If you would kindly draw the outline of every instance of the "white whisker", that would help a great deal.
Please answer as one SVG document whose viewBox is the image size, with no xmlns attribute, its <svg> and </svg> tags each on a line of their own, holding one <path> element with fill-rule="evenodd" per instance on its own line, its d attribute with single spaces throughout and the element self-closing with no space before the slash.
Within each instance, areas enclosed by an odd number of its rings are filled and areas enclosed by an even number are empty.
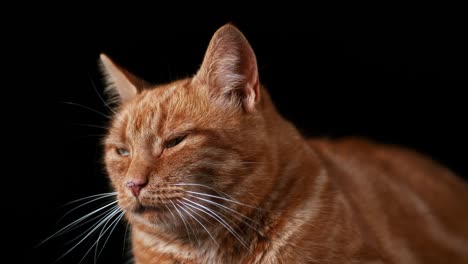
<svg viewBox="0 0 468 264">
<path fill-rule="evenodd" d="M 96 226 L 95 230 L 94 230 L 89 233 L 89 235 L 93 234 L 96 230 L 102 226 L 102 229 L 104 229 L 104 231 L 101 230 L 101 231 L 97 239 L 90 247 L 85 253 L 83 257 L 81 259 L 79 263 L 80 264 L 94 247 L 97 249 L 101 236 L 107 232 L 112 226 L 113 225 L 110 225 L 106 227 L 107 223 L 116 215 L 118 214 L 120 210 L 117 207 L 117 210 L 114 210 L 113 214 L 109 216 L 108 215 L 109 219 L 104 220 L 100 222 L 99 226 Z M 97 259 L 95 256 L 94 263 L 96 263 Z M 82 241 L 80 241 L 75 247 L 79 245 Z M 85 236 L 84 240 L 86 238 Z"/>
<path fill-rule="evenodd" d="M 62 234 L 66 232 L 71 228 L 72 228 L 79 223 L 84 220 L 98 212 L 101 211 L 110 206 L 117 203 L 119 201 L 114 201 L 102 207 L 91 212 L 67 225 L 56 232 L 44 240 L 38 245 L 40 245 L 44 243 L 52 238 Z"/>
<path fill-rule="evenodd" d="M 240 220 L 243 219 L 247 220 L 253 223 L 258 225 L 258 223 L 252 219 L 240 213 L 233 209 L 226 206 L 210 200 L 195 196 L 196 195 L 189 195 L 189 196 L 206 202 L 233 213 L 241 217 L 241 218 L 242 219 L 236 218 Z M 256 230 L 256 227 L 253 226 L 243 221 L 243 223 L 244 223 L 253 229 Z"/>
<path fill-rule="evenodd" d="M 245 248 L 251 252 L 250 248 L 248 247 L 246 243 L 242 238 L 223 218 L 219 216 L 219 214 L 208 208 L 198 203 L 192 201 L 186 198 L 181 198 L 192 204 L 184 203 L 184 204 L 202 212 L 203 212 L 218 222 L 228 230 Z"/>
<path fill-rule="evenodd" d="M 73 138 L 80 139 L 87 139 L 93 137 L 101 137 L 101 138 L 106 136 L 106 134 L 89 134 L 87 135 L 77 136 Z"/>
<path fill-rule="evenodd" d="M 72 125 L 76 126 L 89 127 L 102 129 L 107 130 L 108 128 L 108 127 L 96 125 L 90 124 L 76 123 L 72 123 Z"/>
<path fill-rule="evenodd" d="M 59 220 L 59 222 L 66 216 L 76 210 L 86 205 L 102 199 L 117 195 L 116 194 L 116 192 L 111 192 L 113 193 L 108 193 L 93 195 L 75 200 L 66 204 L 65 206 L 68 205 L 81 201 L 88 199 L 93 199 L 91 200 L 86 202 L 70 210 L 63 215 Z M 93 198 L 96 197 L 98 198 Z"/>
<path fill-rule="evenodd" d="M 171 209 L 170 211 L 169 205 L 168 207 L 165 203 L 164 205 L 168 211 L 169 211 L 175 221 L 177 219 L 173 213 Z"/>
<path fill-rule="evenodd" d="M 106 216 L 107 220 L 105 220 L 100 232 L 99 233 L 97 240 L 96 238 L 95 246 L 96 244 L 95 248 L 94 261 L 96 264 L 97 257 L 97 253 L 99 246 L 99 242 L 101 238 L 104 234 L 104 231 L 107 230 L 106 227 L 108 223 L 112 220 L 112 217 L 109 218 L 107 217 Z M 121 211 L 117 208 L 116 208 L 111 212 L 112 216 L 114 216 L 116 212 Z"/>
<path fill-rule="evenodd" d="M 102 247 L 97 256 L 97 258 L 95 255 L 95 263 L 97 259 L 100 256 L 106 245 L 111 235 L 115 229 L 117 225 L 120 221 L 124 215 L 124 212 L 121 211 L 119 216 L 115 219 L 111 225 L 113 225 L 113 226 L 108 235 Z M 98 239 L 99 240 L 101 237 L 98 238 Z M 96 248 L 97 250 L 97 246 L 96 244 Z"/>
<path fill-rule="evenodd" d="M 68 205 L 84 200 L 89 199 L 96 197 L 100 197 L 104 198 L 109 196 L 113 196 L 117 194 L 117 192 L 110 192 L 108 193 L 104 193 L 92 195 L 85 197 L 80 198 L 67 203 L 65 206 Z"/>
<path fill-rule="evenodd" d="M 128 234 L 129 230 L 130 222 L 127 221 L 127 222 L 124 234 L 124 238 L 122 252 L 122 256 L 124 256 L 127 243 L 128 243 Z"/>
<path fill-rule="evenodd" d="M 93 221 L 94 220 L 99 218 L 101 220 L 106 218 L 117 210 L 118 210 L 117 206 L 116 206 L 104 212 L 84 222 L 77 225 L 70 229 L 71 230 L 75 229 L 88 223 Z M 99 221 L 93 224 L 79 235 L 66 243 L 67 244 L 69 244 L 79 239 L 85 235 L 97 225 L 101 222 Z"/>
<path fill-rule="evenodd" d="M 176 205 L 170 200 L 169 200 L 178 214 L 181 220 L 182 220 L 184 225 L 187 232 L 187 237 L 188 235 L 189 240 L 191 240 L 190 235 L 190 233 L 186 222 L 184 217 L 181 212 L 177 209 Z"/>
<path fill-rule="evenodd" d="M 110 103 L 105 101 L 99 93 L 96 87 L 92 78 L 88 72 L 88 76 L 91 82 L 93 88 L 96 93 L 100 99 L 109 110 L 115 115 L 117 115 L 117 112 L 112 109 L 109 105 Z"/>
<path fill-rule="evenodd" d="M 188 212 L 186 211 L 191 217 L 201 225 L 211 238 L 218 247 L 219 245 L 215 239 L 203 223 L 201 223 L 198 219 Z M 207 221 L 207 219 L 202 216 L 189 207 L 183 206 L 183 208 L 185 208 L 200 217 L 204 220 Z M 180 202 L 184 205 L 186 205 L 186 203 L 182 202 Z"/>
<path fill-rule="evenodd" d="M 66 104 L 67 104 L 81 107 L 96 113 L 108 119 L 111 119 L 111 117 L 101 112 L 94 109 L 77 103 L 71 102 L 62 102 Z"/>
<path fill-rule="evenodd" d="M 223 200 L 234 203 L 239 205 L 248 207 L 253 209 L 260 210 L 264 211 L 265 210 L 254 206 L 253 206 L 242 203 L 235 200 L 222 197 L 214 195 L 212 195 L 204 193 L 197 192 L 184 190 L 186 192 L 192 194 L 197 194 L 202 196 L 206 196 L 209 197 Z"/>
<path fill-rule="evenodd" d="M 198 245 L 200 245 L 200 240 L 197 233 L 195 231 L 192 225 L 189 222 L 189 225 L 197 240 Z M 184 207 L 178 204 L 175 204 L 177 207 L 187 213 L 187 216 L 188 214 L 190 218 L 191 216 L 191 218 L 196 220 Z M 198 220 L 197 221 L 198 223 Z"/>
<path fill-rule="evenodd" d="M 61 259 L 67 255 L 73 250 L 90 236 L 99 228 L 105 223 L 107 219 L 112 217 L 119 212 L 119 208 L 117 206 L 112 212 L 101 221 L 90 231 L 79 241 L 70 249 L 57 259 L 57 261 Z M 92 246 L 85 254 L 85 255 L 83 258 L 87 255 L 92 248 Z M 93 246 L 95 245 L 94 243 Z"/>
<path fill-rule="evenodd" d="M 231 199 L 235 199 L 234 198 L 225 193 L 208 186 L 202 184 L 192 183 L 177 183 L 179 184 L 174 184 L 172 185 L 179 186 L 192 186 L 203 187 L 211 190 L 219 194 L 219 195 L 223 195 Z"/>
</svg>

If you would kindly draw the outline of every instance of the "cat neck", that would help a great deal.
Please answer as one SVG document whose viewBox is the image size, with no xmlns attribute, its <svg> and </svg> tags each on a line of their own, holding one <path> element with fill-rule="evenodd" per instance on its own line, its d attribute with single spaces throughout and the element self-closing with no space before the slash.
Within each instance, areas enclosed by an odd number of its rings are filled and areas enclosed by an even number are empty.
<svg viewBox="0 0 468 264">
<path fill-rule="evenodd" d="M 268 217 L 273 226 L 274 214 L 280 215 L 289 214 L 293 214 L 300 209 L 300 206 L 307 204 L 299 202 L 307 200 L 311 192 L 321 191 L 322 185 L 328 185 L 328 176 L 317 154 L 309 145 L 294 125 L 282 117 L 276 109 L 267 92 L 265 90 L 263 97 L 265 99 L 264 112 L 267 117 L 267 130 L 269 134 L 271 145 L 269 166 L 276 169 L 270 173 L 270 182 L 272 178 L 272 189 L 265 198 L 265 202 L 262 207 L 269 211 Z M 282 223 L 276 223 L 279 230 Z M 275 235 L 272 233 L 267 236 Z"/>
</svg>

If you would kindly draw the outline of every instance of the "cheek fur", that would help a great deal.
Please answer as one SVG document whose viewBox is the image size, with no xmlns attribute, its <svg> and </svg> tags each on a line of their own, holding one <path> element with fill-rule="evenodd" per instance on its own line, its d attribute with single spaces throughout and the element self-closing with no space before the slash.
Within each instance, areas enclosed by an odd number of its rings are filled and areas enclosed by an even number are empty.
<svg viewBox="0 0 468 264">
<path fill-rule="evenodd" d="M 126 158 L 123 158 L 117 159 L 109 155 L 107 159 L 106 157 L 106 167 L 108 175 L 114 185 L 114 186 L 119 185 L 119 181 L 122 181 L 126 174 L 129 166 L 130 160 Z"/>
<path fill-rule="evenodd" d="M 115 161 L 114 164 L 110 165 L 113 167 L 116 174 L 123 175 L 125 174 L 128 168 L 128 162 L 123 162 Z"/>
</svg>

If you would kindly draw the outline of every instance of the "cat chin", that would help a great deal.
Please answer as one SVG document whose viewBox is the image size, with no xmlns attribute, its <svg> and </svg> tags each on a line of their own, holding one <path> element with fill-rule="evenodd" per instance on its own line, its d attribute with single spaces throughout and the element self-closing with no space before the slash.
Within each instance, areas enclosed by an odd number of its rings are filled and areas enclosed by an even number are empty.
<svg viewBox="0 0 468 264">
<path fill-rule="evenodd" d="M 149 226 L 153 227 L 158 226 L 158 227 L 167 226 L 168 224 L 175 225 L 174 220 L 169 211 L 167 210 L 156 208 L 150 208 L 152 209 L 137 210 L 133 210 L 127 213 L 127 217 L 130 222 L 135 222 Z"/>
</svg>

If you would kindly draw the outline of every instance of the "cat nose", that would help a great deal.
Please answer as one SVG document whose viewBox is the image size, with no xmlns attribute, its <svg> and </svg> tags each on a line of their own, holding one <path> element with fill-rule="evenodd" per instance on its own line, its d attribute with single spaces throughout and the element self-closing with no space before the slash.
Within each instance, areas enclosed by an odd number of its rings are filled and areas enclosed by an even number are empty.
<svg viewBox="0 0 468 264">
<path fill-rule="evenodd" d="M 141 189 L 145 187 L 147 183 L 147 181 L 139 180 L 131 180 L 126 183 L 126 187 L 129 188 L 132 193 L 135 197 L 138 197 L 141 190 Z"/>
</svg>

